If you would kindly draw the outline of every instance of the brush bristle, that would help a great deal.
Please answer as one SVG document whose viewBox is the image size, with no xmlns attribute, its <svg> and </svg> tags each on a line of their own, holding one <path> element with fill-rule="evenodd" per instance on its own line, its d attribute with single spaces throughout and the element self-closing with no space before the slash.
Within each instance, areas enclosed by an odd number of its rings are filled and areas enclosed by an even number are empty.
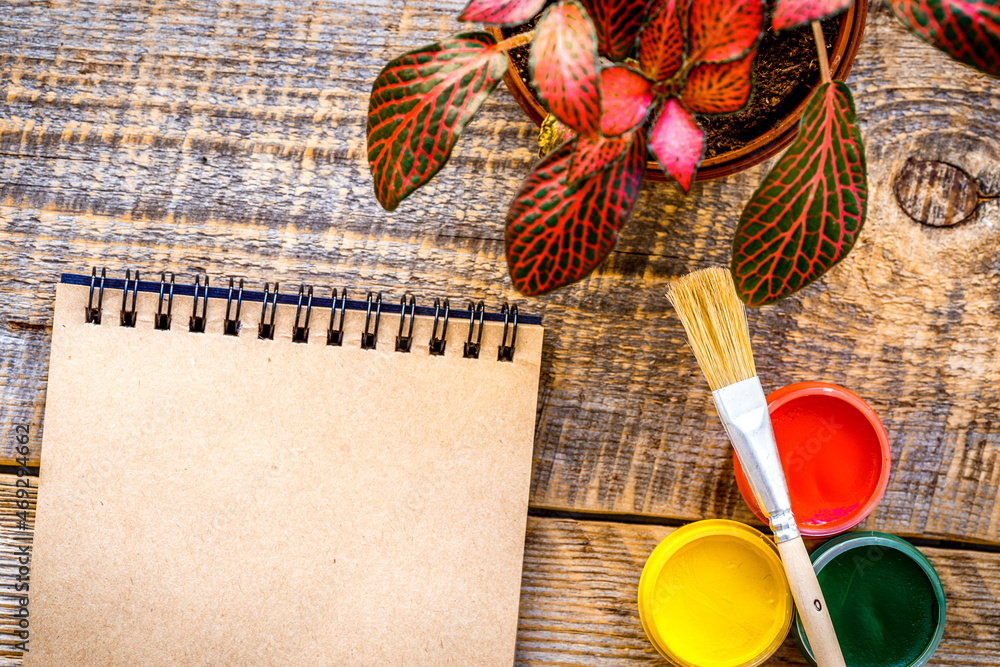
<svg viewBox="0 0 1000 667">
<path fill-rule="evenodd" d="M 716 267 L 693 272 L 672 282 L 667 295 L 679 316 L 697 360 L 713 391 L 756 376 L 744 306 L 737 294 L 729 270 Z"/>
</svg>

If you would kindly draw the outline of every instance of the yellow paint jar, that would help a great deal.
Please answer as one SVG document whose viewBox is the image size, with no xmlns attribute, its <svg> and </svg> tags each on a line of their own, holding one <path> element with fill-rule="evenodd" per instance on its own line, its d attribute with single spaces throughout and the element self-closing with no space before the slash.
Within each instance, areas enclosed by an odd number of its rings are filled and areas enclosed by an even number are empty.
<svg viewBox="0 0 1000 667">
<path fill-rule="evenodd" d="M 661 655 L 677 667 L 753 667 L 762 663 L 775 652 L 788 633 L 792 618 L 793 602 L 777 549 L 770 538 L 749 526 L 729 520 L 706 520 L 693 523 L 674 531 L 654 549 L 643 568 L 638 591 L 638 605 L 642 624 L 648 638 Z"/>
</svg>

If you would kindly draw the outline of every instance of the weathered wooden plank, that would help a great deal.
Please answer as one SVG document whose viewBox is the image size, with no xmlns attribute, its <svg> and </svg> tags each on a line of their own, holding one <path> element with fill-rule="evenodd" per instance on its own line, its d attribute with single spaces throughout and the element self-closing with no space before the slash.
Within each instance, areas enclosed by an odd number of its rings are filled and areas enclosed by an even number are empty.
<svg viewBox="0 0 1000 667">
<path fill-rule="evenodd" d="M 646 639 L 638 617 L 636 591 L 643 564 L 650 551 L 673 529 L 657 526 L 536 518 L 530 517 L 528 524 L 520 609 L 517 655 L 518 664 L 559 665 L 588 665 L 665 664 Z M 942 577 L 948 601 L 948 621 L 943 642 L 931 665 L 988 665 L 1000 662 L 1000 637 L 995 630 L 1000 626 L 1000 555 L 943 549 L 924 549 Z M 0 666 L 20 665 L 19 642 L 25 641 L 21 624 L 22 592 L 14 589 L 27 577 L 21 563 L 34 526 L 34 488 L 30 493 L 27 526 L 18 526 L 17 476 L 0 474 Z M 790 638 L 767 665 L 806 665 Z M 28 601 L 28 638 L 30 650 L 30 605 Z"/>
<path fill-rule="evenodd" d="M 518 663 L 526 665 L 596 665 L 666 664 L 645 637 L 638 615 L 636 597 L 641 570 L 651 550 L 673 529 L 655 526 L 534 518 L 529 519 L 524 566 L 518 638 Z M 944 637 L 930 665 L 992 665 L 1000 661 L 1000 606 L 1000 555 L 937 549 L 922 549 L 940 573 L 947 595 L 948 615 Z M 766 665 L 806 665 L 790 637 Z"/>
<path fill-rule="evenodd" d="M 437 296 L 513 299 L 502 258 L 502 213 L 534 156 L 532 130 L 506 92 L 496 94 L 462 138 L 453 161 L 433 183 L 389 215 L 373 199 L 364 152 L 364 117 L 370 83 L 385 60 L 415 45 L 455 31 L 461 2 L 407 3 L 329 1 L 293 7 L 262 2 L 170 6 L 90 2 L 8 3 L 0 20 L 0 352 L 0 428 L 27 421 L 39 427 L 43 407 L 53 280 L 60 270 L 85 270 L 92 265 L 242 276 L 261 284 L 266 278 Z M 1000 194 L 1000 98 L 994 81 L 953 63 L 902 30 L 885 10 L 875 5 L 851 80 L 868 149 L 871 202 L 869 222 L 854 253 L 821 283 L 780 305 L 750 314 L 761 377 L 770 389 L 792 381 L 820 379 L 847 385 L 869 400 L 887 423 L 895 464 L 888 493 L 867 526 L 901 533 L 1000 542 L 1000 370 L 996 355 L 1000 278 L 996 256 L 1000 199 L 985 199 L 965 223 L 939 230 L 912 222 L 895 204 L 892 180 L 908 159 L 948 161 L 969 173 L 984 196 Z M 765 172 L 764 165 L 740 175 L 696 186 L 687 198 L 671 185 L 649 184 L 611 259 L 586 282 L 542 299 L 522 300 L 522 308 L 544 314 L 548 330 L 539 407 L 532 500 L 534 506 L 694 519 L 710 516 L 750 518 L 733 484 L 728 449 L 704 383 L 663 294 L 668 279 L 693 268 L 727 261 L 729 240 L 742 205 Z"/>
</svg>

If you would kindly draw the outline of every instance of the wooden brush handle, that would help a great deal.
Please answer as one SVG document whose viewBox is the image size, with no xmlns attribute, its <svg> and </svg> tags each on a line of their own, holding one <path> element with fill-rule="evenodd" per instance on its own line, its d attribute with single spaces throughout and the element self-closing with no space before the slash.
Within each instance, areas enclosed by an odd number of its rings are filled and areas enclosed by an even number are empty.
<svg viewBox="0 0 1000 667">
<path fill-rule="evenodd" d="M 845 661 L 832 622 L 827 605 L 801 536 L 791 540 L 777 544 L 792 594 L 818 667 L 845 667 Z"/>
</svg>

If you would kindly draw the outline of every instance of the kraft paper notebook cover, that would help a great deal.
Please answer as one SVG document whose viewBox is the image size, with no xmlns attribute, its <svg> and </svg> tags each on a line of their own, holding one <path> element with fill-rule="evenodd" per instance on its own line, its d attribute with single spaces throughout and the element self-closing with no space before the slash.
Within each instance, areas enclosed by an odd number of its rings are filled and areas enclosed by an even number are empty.
<svg viewBox="0 0 1000 667">
<path fill-rule="evenodd" d="M 471 315 L 482 336 L 478 359 L 464 357 L 471 312 L 450 310 L 443 356 L 431 353 L 433 310 L 425 306 L 405 318 L 404 339 L 413 320 L 410 352 L 397 351 L 400 303 L 372 301 L 367 332 L 378 322 L 374 349 L 361 348 L 368 302 L 347 302 L 341 345 L 334 344 L 339 327 L 330 328 L 330 294 L 299 306 L 299 295 L 254 292 L 212 287 L 203 333 L 192 332 L 193 286 L 162 284 L 156 281 L 129 284 L 137 321 L 130 328 L 131 301 L 121 315 L 124 280 L 105 279 L 100 324 L 85 322 L 85 310 L 101 296 L 89 277 L 65 275 L 57 287 L 31 575 L 31 636 L 25 665 L 324 665 L 509 664 L 513 661 L 542 338 L 542 327 L 521 315 L 509 361 L 499 359 L 505 322 L 514 331 L 514 312 Z M 238 336 L 223 334 L 240 303 Z M 308 312 L 308 341 L 299 339 Z M 269 299 L 261 327 L 262 300 Z"/>
</svg>

